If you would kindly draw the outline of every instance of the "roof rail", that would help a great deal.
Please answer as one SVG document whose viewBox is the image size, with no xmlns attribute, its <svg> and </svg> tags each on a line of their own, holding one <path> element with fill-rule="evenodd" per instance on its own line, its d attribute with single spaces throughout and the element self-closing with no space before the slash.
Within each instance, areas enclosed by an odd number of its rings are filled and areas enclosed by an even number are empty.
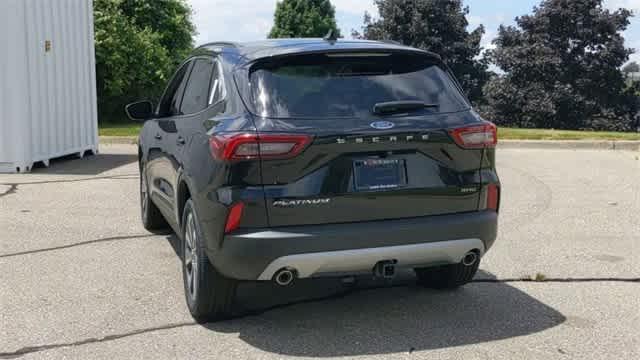
<svg viewBox="0 0 640 360">
<path fill-rule="evenodd" d="M 338 40 L 337 33 L 335 30 L 332 29 L 331 28 L 323 38 L 323 40 L 331 42 L 334 42 Z"/>
<path fill-rule="evenodd" d="M 400 42 L 395 40 L 385 39 L 387 40 L 380 40 L 381 42 L 386 43 L 397 45 L 405 45 Z"/>
</svg>

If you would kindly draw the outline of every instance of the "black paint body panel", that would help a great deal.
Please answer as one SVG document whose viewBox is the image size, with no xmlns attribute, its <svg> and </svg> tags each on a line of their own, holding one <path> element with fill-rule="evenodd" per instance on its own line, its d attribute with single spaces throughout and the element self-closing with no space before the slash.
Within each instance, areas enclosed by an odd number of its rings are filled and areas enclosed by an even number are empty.
<svg viewBox="0 0 640 360">
<path fill-rule="evenodd" d="M 363 49 L 383 49 L 389 51 L 420 51 L 402 46 L 373 42 L 339 42 L 337 48 L 319 40 L 299 41 L 273 41 L 236 47 L 215 44 L 198 48 L 192 57 L 212 57 L 221 62 L 227 95 L 225 99 L 195 114 L 158 118 L 146 121 L 139 137 L 140 163 L 146 170 L 151 198 L 176 232 L 181 234 L 182 205 L 188 196 L 192 198 L 204 232 L 207 252 L 214 266 L 229 276 L 252 280 L 260 267 L 277 255 L 325 250 L 381 246 L 416 241 L 426 242 L 459 238 L 481 238 L 488 248 L 495 238 L 498 213 L 483 211 L 487 183 L 499 183 L 495 167 L 495 149 L 461 149 L 449 135 L 447 129 L 482 123 L 482 119 L 471 109 L 454 113 L 413 116 L 376 116 L 365 119 L 289 119 L 260 117 L 251 113 L 243 100 L 248 85 L 247 66 L 263 57 L 280 56 L 308 51 L 343 51 Z M 212 134 L 235 132 L 262 134 L 271 133 L 302 133 L 314 136 L 313 142 L 300 156 L 285 160 L 220 162 L 211 156 L 208 140 Z M 369 158 L 397 158 L 406 162 L 406 186 L 396 189 L 373 191 L 356 191 L 353 182 L 353 160 Z M 347 237 L 328 236 L 312 242 L 278 240 L 272 244 L 237 238 L 238 234 L 267 229 L 284 229 L 308 228 L 330 234 L 332 228 L 344 230 Z M 239 229 L 225 236 L 223 231 L 230 206 L 241 200 L 245 205 Z M 272 203 L 282 199 L 318 199 L 329 198 L 329 203 L 309 206 L 277 207 Z M 388 130 L 375 130 L 369 124 L 381 120 L 392 121 L 396 127 Z M 385 236 L 376 236 L 368 231 L 356 236 L 358 230 L 371 227 Z M 393 235 L 396 228 L 401 233 L 408 226 L 407 237 Z M 426 56 L 437 56 L 424 52 Z"/>
</svg>

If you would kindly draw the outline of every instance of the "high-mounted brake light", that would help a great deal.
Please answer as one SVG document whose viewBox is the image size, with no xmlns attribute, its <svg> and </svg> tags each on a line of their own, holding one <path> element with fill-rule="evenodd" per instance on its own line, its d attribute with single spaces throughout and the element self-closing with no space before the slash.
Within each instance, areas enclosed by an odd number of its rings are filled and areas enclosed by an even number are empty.
<svg viewBox="0 0 640 360">
<path fill-rule="evenodd" d="M 465 148 L 476 148 L 495 147 L 497 143 L 497 127 L 492 123 L 488 122 L 485 124 L 458 128 L 450 130 L 450 134 L 459 146 Z"/>
<path fill-rule="evenodd" d="M 214 158 L 227 161 L 231 160 L 270 159 L 282 159 L 294 157 L 302 152 L 312 142 L 312 136 L 301 134 L 254 134 L 242 133 L 240 134 L 220 134 L 211 136 L 209 142 L 212 155 Z"/>
</svg>

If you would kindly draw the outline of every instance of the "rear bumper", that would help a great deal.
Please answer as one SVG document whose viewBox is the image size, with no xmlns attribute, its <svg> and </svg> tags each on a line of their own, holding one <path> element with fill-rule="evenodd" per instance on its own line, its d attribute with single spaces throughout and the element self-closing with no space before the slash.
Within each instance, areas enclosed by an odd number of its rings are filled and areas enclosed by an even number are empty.
<svg viewBox="0 0 640 360">
<path fill-rule="evenodd" d="M 405 219 L 353 223 L 259 229 L 235 233 L 225 236 L 222 246 L 215 256 L 214 263 L 217 269 L 227 277 L 245 280 L 270 280 L 275 272 L 284 267 L 293 267 L 301 278 L 337 274 L 353 274 L 371 270 L 378 261 L 396 259 L 398 267 L 427 266 L 459 262 L 467 251 L 476 250 L 482 255 L 491 247 L 497 235 L 497 213 L 490 211 Z"/>
</svg>

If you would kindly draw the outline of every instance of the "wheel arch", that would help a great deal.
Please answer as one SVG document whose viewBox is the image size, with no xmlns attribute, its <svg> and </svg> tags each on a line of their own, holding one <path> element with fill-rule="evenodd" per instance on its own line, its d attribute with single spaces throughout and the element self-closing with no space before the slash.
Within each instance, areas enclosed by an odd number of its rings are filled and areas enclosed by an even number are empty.
<svg viewBox="0 0 640 360">
<path fill-rule="evenodd" d="M 192 192 L 190 186 L 187 181 L 181 173 L 178 179 L 178 183 L 176 195 L 176 214 L 178 223 L 182 229 L 182 218 L 184 210 L 184 207 L 188 199 L 192 198 Z"/>
</svg>

